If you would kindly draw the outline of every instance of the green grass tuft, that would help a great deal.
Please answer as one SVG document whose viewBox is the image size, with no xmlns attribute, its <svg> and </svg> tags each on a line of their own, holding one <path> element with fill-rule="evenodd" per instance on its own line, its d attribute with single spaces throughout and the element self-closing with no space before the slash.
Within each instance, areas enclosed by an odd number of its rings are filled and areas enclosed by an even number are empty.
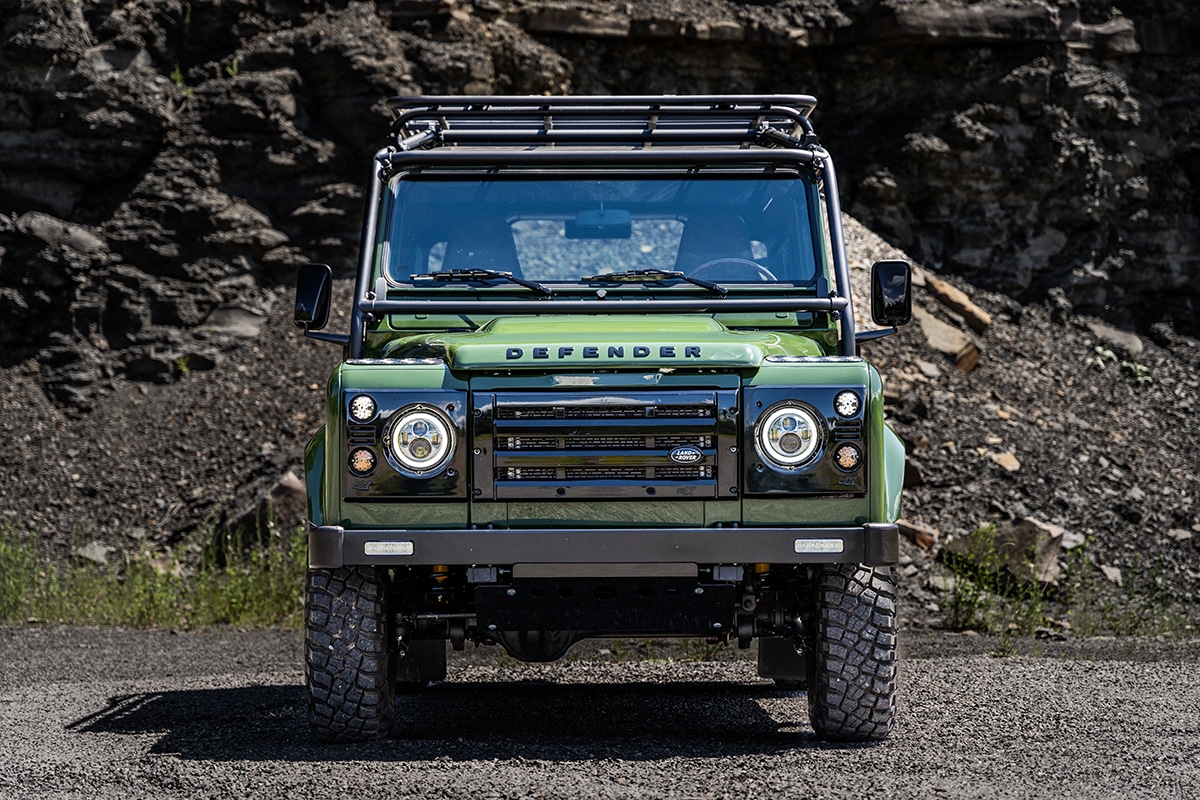
<svg viewBox="0 0 1200 800">
<path fill-rule="evenodd" d="M 1015 634 L 1028 635 L 1047 622 L 1047 588 L 1034 580 L 1022 580 L 1008 572 L 1009 556 L 996 548 L 992 537 L 994 525 L 974 531 L 971 535 L 972 545 L 968 555 L 960 556 L 946 565 L 953 578 L 947 600 L 946 624 L 953 629 L 968 629 L 998 634 L 1004 638 Z M 1032 554 L 1024 554 L 1025 564 L 1032 565 Z M 1032 568 L 1020 572 L 1032 574 Z"/>
<path fill-rule="evenodd" d="M 1174 598 L 1167 588 L 1163 563 L 1146 564 L 1139 559 L 1126 572 L 1122 586 L 1116 586 L 1103 578 L 1084 544 L 1061 558 L 1062 573 L 1056 586 L 1016 581 L 1004 573 L 1005 558 L 993 548 L 977 547 L 972 558 L 951 561 L 937 567 L 948 588 L 944 597 L 944 625 L 955 630 L 973 630 L 1000 636 L 998 656 L 1011 652 L 1014 637 L 1048 632 L 1061 632 L 1084 637 L 1100 635 L 1190 637 L 1200 632 L 1200 605 L 1189 598 Z M 982 528 L 971 536 L 987 537 L 989 531 Z"/>
<path fill-rule="evenodd" d="M 197 570 L 184 570 L 179 556 L 153 558 L 150 554 L 107 565 L 77 563 L 61 566 L 40 555 L 35 542 L 8 529 L 0 529 L 0 623 L 35 621 L 56 623 L 181 628 L 225 624 L 242 627 L 277 625 L 299 627 L 303 617 L 302 595 L 306 568 L 306 538 L 299 530 L 286 541 L 269 542 L 217 567 L 215 559 L 206 557 Z"/>
</svg>

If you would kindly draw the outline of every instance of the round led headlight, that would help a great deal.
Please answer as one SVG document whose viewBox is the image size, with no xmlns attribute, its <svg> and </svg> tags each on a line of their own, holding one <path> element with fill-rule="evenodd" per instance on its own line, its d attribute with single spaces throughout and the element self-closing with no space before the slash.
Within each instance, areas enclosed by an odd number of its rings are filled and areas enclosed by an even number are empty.
<svg viewBox="0 0 1200 800">
<path fill-rule="evenodd" d="M 861 406 L 861 400 L 857 392 L 846 390 L 837 394 L 834 400 L 834 408 L 836 413 L 840 416 L 846 418 L 850 418 L 857 415 Z"/>
<path fill-rule="evenodd" d="M 786 467 L 795 467 L 810 461 L 818 451 L 821 441 L 821 428 L 814 413 L 806 406 L 784 403 L 768 411 L 758 424 L 755 440 L 757 450 L 762 457 L 775 464 Z"/>
<path fill-rule="evenodd" d="M 452 424 L 435 410 L 427 406 L 417 405 L 400 411 L 390 426 L 387 441 L 389 453 L 401 469 L 420 475 L 440 471 L 453 456 L 455 442 Z"/>
<path fill-rule="evenodd" d="M 351 472 L 359 476 L 365 476 L 369 475 L 374 471 L 376 464 L 376 456 L 370 449 L 364 448 L 359 448 L 350 453 L 348 465 Z"/>
<path fill-rule="evenodd" d="M 368 395 L 360 394 L 355 396 L 350 400 L 349 407 L 349 412 L 350 416 L 355 422 L 366 423 L 375 417 L 377 410 L 377 405 L 373 398 Z"/>
<path fill-rule="evenodd" d="M 835 465 L 842 471 L 849 472 L 856 470 L 860 466 L 862 459 L 862 455 L 860 449 L 854 444 L 845 443 L 838 446 L 834 451 L 833 456 Z"/>
</svg>

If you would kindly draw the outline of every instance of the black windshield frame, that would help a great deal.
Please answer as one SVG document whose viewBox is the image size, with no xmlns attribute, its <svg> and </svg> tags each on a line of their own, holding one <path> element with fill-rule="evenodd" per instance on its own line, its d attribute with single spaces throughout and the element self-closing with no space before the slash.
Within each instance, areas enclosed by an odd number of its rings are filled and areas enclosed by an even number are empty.
<svg viewBox="0 0 1200 800">
<path fill-rule="evenodd" d="M 365 344 L 367 327 L 389 314 L 459 314 L 468 311 L 461 300 L 413 298 L 390 299 L 386 279 L 375 280 L 375 244 L 379 231 L 379 215 L 387 183 L 396 173 L 428 169 L 465 170 L 550 170 L 556 173 L 583 174 L 615 170 L 634 171 L 677 168 L 750 170 L 765 169 L 811 169 L 821 182 L 826 215 L 832 281 L 827 297 L 798 297 L 782 292 L 750 297 L 653 297 L 614 302 L 599 296 L 569 300 L 478 297 L 469 306 L 469 314 L 538 314 L 747 313 L 804 311 L 829 314 L 838 325 L 838 355 L 856 357 L 855 331 L 836 173 L 828 153 L 820 145 L 796 146 L 757 149 L 679 148 L 607 148 L 464 149 L 438 148 L 409 150 L 386 147 L 376 153 L 370 180 L 360 252 L 348 351 L 350 357 L 361 357 Z"/>
<path fill-rule="evenodd" d="M 772 171 L 593 175 L 510 172 L 486 174 L 419 170 L 392 177 L 384 198 L 376 246 L 377 277 L 382 276 L 391 290 L 428 290 L 439 282 L 414 281 L 412 276 L 479 266 L 554 286 L 559 294 L 593 289 L 583 277 L 641 269 L 689 272 L 700 264 L 715 263 L 716 281 L 731 288 L 776 289 L 817 297 L 828 295 L 829 263 L 823 244 L 820 187 L 810 175 Z M 606 207 L 627 225 L 624 235 L 596 234 L 573 224 L 580 215 L 604 215 Z"/>
</svg>

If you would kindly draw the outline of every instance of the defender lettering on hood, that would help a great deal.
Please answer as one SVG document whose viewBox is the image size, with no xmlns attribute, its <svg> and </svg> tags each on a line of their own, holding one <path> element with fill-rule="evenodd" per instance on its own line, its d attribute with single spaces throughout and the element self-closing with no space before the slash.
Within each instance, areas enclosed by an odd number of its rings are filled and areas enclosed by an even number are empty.
<svg viewBox="0 0 1200 800">
<path fill-rule="evenodd" d="M 623 345 L 608 345 L 607 347 L 597 346 L 584 346 L 579 348 L 579 354 L 585 359 L 637 359 L 648 358 L 656 351 L 659 359 L 683 358 L 702 358 L 702 348 L 698 345 L 637 345 L 628 347 Z M 575 346 L 536 346 L 529 348 L 511 347 L 506 349 L 506 361 L 517 361 L 525 359 L 544 360 L 556 359 L 560 360 L 570 358 L 576 354 Z"/>
</svg>

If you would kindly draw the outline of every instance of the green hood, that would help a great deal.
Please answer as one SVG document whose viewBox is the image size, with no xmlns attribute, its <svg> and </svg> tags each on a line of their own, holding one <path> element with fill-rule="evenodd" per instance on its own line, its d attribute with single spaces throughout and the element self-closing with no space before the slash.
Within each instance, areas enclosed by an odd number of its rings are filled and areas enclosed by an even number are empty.
<svg viewBox="0 0 1200 800">
<path fill-rule="evenodd" d="M 817 356 L 825 355 L 817 341 L 800 335 L 767 331 L 733 331 L 711 316 L 648 315 L 564 316 L 497 317 L 473 332 L 420 334 L 393 340 L 384 347 L 383 355 L 388 358 L 441 358 L 454 369 L 573 369 L 758 367 L 768 355 Z"/>
</svg>

